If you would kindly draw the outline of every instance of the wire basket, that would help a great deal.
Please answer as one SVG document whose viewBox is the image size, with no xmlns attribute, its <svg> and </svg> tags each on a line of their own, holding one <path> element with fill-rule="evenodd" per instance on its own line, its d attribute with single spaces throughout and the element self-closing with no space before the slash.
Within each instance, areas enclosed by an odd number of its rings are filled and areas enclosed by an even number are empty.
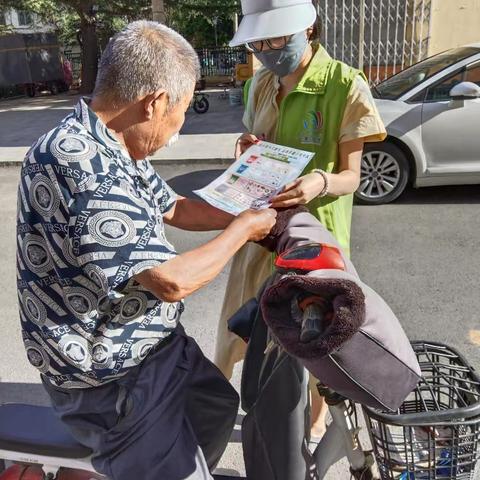
<svg viewBox="0 0 480 480">
<path fill-rule="evenodd" d="M 480 480 L 480 472 L 476 465 L 480 454 L 480 380 L 473 369 L 457 351 L 445 345 L 431 342 L 413 342 L 412 346 L 417 356 L 422 372 L 422 378 L 417 387 L 407 398 L 397 412 L 384 412 L 363 406 L 368 429 L 382 480 Z"/>
</svg>

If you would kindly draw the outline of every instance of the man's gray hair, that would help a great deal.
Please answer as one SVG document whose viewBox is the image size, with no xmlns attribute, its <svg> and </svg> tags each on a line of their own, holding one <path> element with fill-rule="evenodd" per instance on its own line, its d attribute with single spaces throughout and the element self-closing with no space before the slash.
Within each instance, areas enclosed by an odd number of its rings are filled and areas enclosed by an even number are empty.
<svg viewBox="0 0 480 480">
<path fill-rule="evenodd" d="M 132 102 L 140 97 L 154 92 L 161 89 L 165 89 L 168 95 L 170 107 L 177 105 L 182 98 L 191 93 L 195 83 L 198 79 L 200 70 L 198 57 L 192 46 L 179 34 L 173 30 L 161 24 L 151 21 L 135 21 L 118 33 L 111 39 L 102 55 L 101 59 L 94 92 L 94 96 L 110 98 L 113 102 L 123 104 Z"/>
</svg>

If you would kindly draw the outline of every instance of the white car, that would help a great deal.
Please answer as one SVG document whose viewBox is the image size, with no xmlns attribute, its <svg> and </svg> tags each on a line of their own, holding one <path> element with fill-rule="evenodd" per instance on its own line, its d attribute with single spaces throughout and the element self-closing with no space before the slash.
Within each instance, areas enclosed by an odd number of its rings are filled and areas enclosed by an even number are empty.
<svg viewBox="0 0 480 480">
<path fill-rule="evenodd" d="M 362 158 L 361 183 L 355 195 L 359 203 L 370 204 L 388 203 L 399 197 L 409 182 L 415 187 L 447 185 L 480 184 L 480 43 L 453 49 L 426 59 L 404 70 L 373 88 L 373 93 L 380 113 L 386 126 L 388 137 L 383 143 L 367 144 Z"/>
</svg>

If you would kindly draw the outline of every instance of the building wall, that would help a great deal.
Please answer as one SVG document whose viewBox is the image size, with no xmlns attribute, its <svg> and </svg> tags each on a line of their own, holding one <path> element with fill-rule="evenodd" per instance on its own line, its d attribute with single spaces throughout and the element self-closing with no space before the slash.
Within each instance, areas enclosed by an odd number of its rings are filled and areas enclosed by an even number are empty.
<svg viewBox="0 0 480 480">
<path fill-rule="evenodd" d="M 480 43 L 480 0 L 432 0 L 432 7 L 431 30 L 429 46 L 429 56 L 445 50 L 466 44 L 473 43 Z"/>
<path fill-rule="evenodd" d="M 11 10 L 6 11 L 4 16 L 6 25 L 11 25 L 16 33 L 36 33 L 49 32 L 53 29 L 51 27 L 43 24 L 39 21 L 35 14 L 31 14 L 31 23 L 25 23 L 25 17 L 21 12 L 14 9 L 9 9 Z"/>
</svg>

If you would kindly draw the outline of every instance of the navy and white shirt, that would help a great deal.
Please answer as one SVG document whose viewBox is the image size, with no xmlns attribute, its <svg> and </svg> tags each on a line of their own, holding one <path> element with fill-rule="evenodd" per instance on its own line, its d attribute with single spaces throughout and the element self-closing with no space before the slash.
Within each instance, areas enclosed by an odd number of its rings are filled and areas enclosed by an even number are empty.
<svg viewBox="0 0 480 480">
<path fill-rule="evenodd" d="M 82 388 L 96 386 L 115 379 L 142 362 L 150 350 L 175 329 L 184 304 L 162 302 L 131 278 L 145 269 L 151 268 L 176 256 L 175 250 L 165 237 L 162 215 L 172 207 L 176 199 L 175 194 L 156 173 L 148 161 L 133 162 L 123 147 L 88 106 L 88 100 L 81 99 L 72 114 L 65 118 L 59 126 L 40 138 L 27 154 L 23 164 L 18 193 L 17 248 L 17 276 L 20 313 L 24 343 L 29 361 L 54 384 L 66 388 Z"/>
</svg>

